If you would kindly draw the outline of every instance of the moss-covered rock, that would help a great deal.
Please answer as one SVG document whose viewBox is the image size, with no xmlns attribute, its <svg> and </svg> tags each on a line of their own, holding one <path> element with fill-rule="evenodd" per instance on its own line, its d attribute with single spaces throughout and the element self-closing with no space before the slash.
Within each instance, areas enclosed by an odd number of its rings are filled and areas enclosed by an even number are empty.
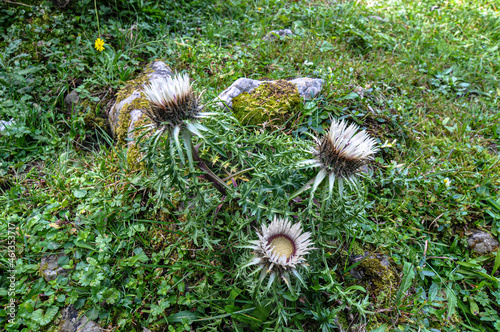
<svg viewBox="0 0 500 332">
<path fill-rule="evenodd" d="M 137 78 L 126 83 L 128 84 L 119 90 L 116 96 L 116 101 L 108 114 L 109 123 L 113 134 L 116 140 L 118 145 L 127 146 L 127 159 L 129 166 L 133 169 L 140 169 L 144 168 L 144 164 L 139 162 L 142 157 L 140 153 L 140 149 L 137 145 L 136 139 L 149 129 L 149 125 L 153 124 L 147 116 L 141 111 L 149 107 L 149 101 L 141 94 L 142 86 L 155 78 L 163 77 L 164 78 L 169 76 L 173 73 L 168 66 L 160 61 L 155 61 L 148 66 Z M 143 127 L 138 131 L 135 129 Z"/>
<path fill-rule="evenodd" d="M 277 125 L 281 125 L 286 124 L 287 120 L 299 113 L 302 108 L 302 99 L 299 93 L 296 85 L 285 80 L 279 80 L 274 83 L 267 82 L 260 85 L 251 93 L 244 92 L 233 99 L 233 113 L 238 120 L 244 125 L 260 125 L 264 124 Z"/>
<path fill-rule="evenodd" d="M 377 302 L 381 303 L 385 303 L 390 300 L 393 295 L 395 295 L 399 283 L 397 275 L 391 268 L 389 263 L 384 264 L 384 260 L 377 257 L 370 256 L 360 263 L 360 268 L 363 270 L 364 276 L 362 280 L 369 291 L 377 297 Z"/>
<path fill-rule="evenodd" d="M 384 305 L 389 303 L 395 294 L 399 284 L 399 280 L 397 268 L 393 267 L 389 259 L 384 254 L 374 254 L 364 250 L 356 241 L 352 246 L 350 255 L 345 251 L 341 251 L 341 260 L 349 259 L 349 265 L 359 264 L 350 270 L 350 273 L 353 278 L 358 280 L 357 283 L 361 285 L 376 298 L 379 305 Z"/>
</svg>

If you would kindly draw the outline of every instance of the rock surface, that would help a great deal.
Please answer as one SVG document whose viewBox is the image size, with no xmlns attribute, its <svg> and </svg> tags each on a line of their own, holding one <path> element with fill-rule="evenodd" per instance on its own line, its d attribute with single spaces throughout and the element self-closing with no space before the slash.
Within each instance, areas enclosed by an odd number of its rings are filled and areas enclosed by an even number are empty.
<svg viewBox="0 0 500 332">
<path fill-rule="evenodd" d="M 113 136 L 116 137 L 118 129 L 123 125 L 126 126 L 125 138 L 133 138 L 131 134 L 135 127 L 136 122 L 140 120 L 143 116 L 143 112 L 140 110 L 133 107 L 124 107 L 132 105 L 135 100 L 141 97 L 140 90 L 144 84 L 146 84 L 155 79 L 162 78 L 166 78 L 174 74 L 172 71 L 164 62 L 159 61 L 155 61 L 148 66 L 143 74 L 139 76 L 137 80 L 129 82 L 127 86 L 120 90 L 117 100 L 108 113 L 108 117 Z M 120 124 L 120 119 L 124 119 L 122 112 L 125 110 L 128 114 L 128 124 Z M 121 91 L 123 95 L 119 95 Z"/>
<path fill-rule="evenodd" d="M 79 96 L 75 89 L 72 92 L 67 95 L 64 99 L 64 101 L 67 111 L 72 113 L 75 106 L 78 102 L 79 100 Z"/>
<path fill-rule="evenodd" d="M 479 254 L 487 254 L 492 252 L 499 248 L 499 242 L 497 239 L 493 238 L 491 234 L 485 231 L 479 230 L 472 230 L 473 234 L 469 237 L 467 241 L 469 248 L 478 253 Z"/>
<path fill-rule="evenodd" d="M 265 80 L 261 81 L 245 78 L 240 78 L 220 94 L 217 99 L 217 105 L 223 109 L 226 105 L 226 109 L 231 110 L 232 108 L 232 99 L 245 92 L 251 93 L 258 86 L 266 82 L 274 83 L 277 81 L 271 80 Z M 298 78 L 288 81 L 295 84 L 296 84 L 300 95 L 306 100 L 312 99 L 318 95 L 322 89 L 323 83 L 323 79 L 307 78 Z"/>
<path fill-rule="evenodd" d="M 60 275 L 66 275 L 67 271 L 58 265 L 58 259 L 64 255 L 51 255 L 49 256 L 42 257 L 40 265 L 40 272 L 44 279 L 48 282 L 56 279 Z"/>
<path fill-rule="evenodd" d="M 3 121 L 5 120 L 0 121 L 0 131 L 3 131 L 4 130 L 10 126 L 14 124 L 14 122 L 12 118 L 8 121 Z"/>
<path fill-rule="evenodd" d="M 264 40 L 271 40 L 280 37 L 290 36 L 294 34 L 293 33 L 290 29 L 283 29 L 281 30 L 273 30 L 266 35 L 263 39 Z"/>
<path fill-rule="evenodd" d="M 101 331 L 101 327 L 95 322 L 90 320 L 85 316 L 78 317 L 78 313 L 72 304 L 62 310 L 61 315 L 58 332 L 97 332 Z"/>
</svg>

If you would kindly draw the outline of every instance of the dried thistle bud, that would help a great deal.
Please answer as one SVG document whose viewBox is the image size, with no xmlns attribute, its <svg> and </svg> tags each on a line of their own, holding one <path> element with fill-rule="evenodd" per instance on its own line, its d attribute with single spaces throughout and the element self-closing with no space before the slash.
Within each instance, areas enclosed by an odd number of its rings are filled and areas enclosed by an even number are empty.
<svg viewBox="0 0 500 332">
<path fill-rule="evenodd" d="M 144 111 L 147 116 L 159 127 L 165 124 L 175 127 L 181 125 L 187 120 L 197 119 L 202 116 L 199 103 L 198 97 L 194 92 L 189 82 L 189 76 L 177 74 L 172 77 L 162 78 L 154 80 L 144 87 L 144 93 L 150 104 L 151 108 Z"/>
<path fill-rule="evenodd" d="M 336 179 L 339 184 L 339 191 L 342 192 L 343 184 L 343 180 L 353 181 L 360 168 L 368 162 L 378 150 L 375 139 L 371 137 L 366 131 L 362 130 L 355 124 L 348 125 L 346 122 L 333 119 L 330 129 L 325 136 L 317 140 L 317 147 L 311 151 L 315 159 L 307 160 L 301 163 L 318 167 L 321 169 L 316 177 L 313 187 L 313 192 L 328 174 L 329 178 L 330 192 Z"/>
</svg>

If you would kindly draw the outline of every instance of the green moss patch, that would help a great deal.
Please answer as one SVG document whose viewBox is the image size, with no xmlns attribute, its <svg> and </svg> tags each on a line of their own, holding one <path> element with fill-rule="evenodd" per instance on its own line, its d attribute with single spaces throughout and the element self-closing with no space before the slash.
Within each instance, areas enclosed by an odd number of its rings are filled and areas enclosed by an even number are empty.
<svg viewBox="0 0 500 332">
<path fill-rule="evenodd" d="M 260 125 L 264 124 L 277 125 L 282 125 L 288 122 L 288 120 L 299 113 L 302 108 L 302 99 L 299 93 L 296 85 L 285 80 L 279 80 L 274 83 L 263 83 L 251 93 L 243 93 L 233 99 L 233 112 L 236 118 L 244 125 Z"/>
</svg>

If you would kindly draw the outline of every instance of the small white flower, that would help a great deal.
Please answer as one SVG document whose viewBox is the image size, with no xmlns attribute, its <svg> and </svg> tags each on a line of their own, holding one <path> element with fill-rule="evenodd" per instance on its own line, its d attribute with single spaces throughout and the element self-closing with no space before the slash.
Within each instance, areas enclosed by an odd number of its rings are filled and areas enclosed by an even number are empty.
<svg viewBox="0 0 500 332">
<path fill-rule="evenodd" d="M 360 131 L 358 126 L 355 124 L 348 125 L 346 122 L 333 119 L 329 132 L 321 139 L 317 139 L 317 148 L 310 151 L 317 158 L 304 161 L 302 164 L 308 164 L 321 169 L 314 180 L 313 192 L 328 174 L 329 177 L 330 192 L 332 190 L 335 180 L 338 180 L 339 190 L 342 194 L 343 182 L 344 180 L 353 182 L 359 169 L 369 161 L 378 150 L 376 141 L 364 130 Z"/>
<path fill-rule="evenodd" d="M 449 188 L 451 184 L 451 180 L 447 177 L 448 178 L 443 179 L 443 182 L 446 187 Z"/>
<path fill-rule="evenodd" d="M 252 250 L 254 248 L 255 258 L 247 265 L 259 265 L 262 270 L 260 280 L 262 281 L 269 272 L 270 274 L 268 287 L 272 284 L 277 276 L 281 276 L 288 286 L 290 283 L 288 271 L 290 271 L 302 281 L 302 280 L 296 268 L 300 266 L 306 265 L 305 256 L 313 249 L 309 231 L 303 234 L 300 223 L 292 224 L 288 220 L 275 217 L 269 226 L 262 225 L 262 233 L 257 233 L 259 240 L 253 242 Z"/>
<path fill-rule="evenodd" d="M 380 146 L 380 148 L 390 148 L 394 147 L 394 146 L 397 141 L 397 139 L 396 139 L 391 142 L 393 143 L 389 143 L 389 142 L 390 141 L 386 140 L 383 145 Z"/>
</svg>

